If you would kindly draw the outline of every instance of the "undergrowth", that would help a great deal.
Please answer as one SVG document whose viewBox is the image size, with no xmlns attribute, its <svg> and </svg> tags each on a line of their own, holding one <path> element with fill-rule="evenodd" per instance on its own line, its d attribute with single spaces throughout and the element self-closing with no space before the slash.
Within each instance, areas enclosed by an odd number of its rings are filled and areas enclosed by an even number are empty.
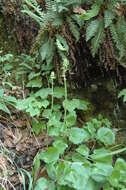
<svg viewBox="0 0 126 190">
<path fill-rule="evenodd" d="M 62 64 L 62 77 L 64 86 L 62 87 L 55 85 L 56 76 L 54 72 L 51 72 L 48 82 L 48 87 L 42 87 L 37 85 L 40 84 L 36 81 L 37 86 L 29 86 L 29 83 L 34 79 L 29 80 L 25 85 L 32 90 L 28 97 L 16 97 L 8 95 L 4 96 L 4 89 L 7 89 L 5 80 L 0 92 L 0 110 L 4 111 L 7 114 L 11 115 L 12 111 L 16 108 L 21 111 L 28 113 L 32 121 L 32 131 L 37 137 L 37 135 L 46 131 L 46 135 L 47 141 L 45 150 L 40 150 L 34 158 L 33 167 L 31 172 L 21 169 L 18 171 L 22 177 L 23 189 L 47 190 L 45 189 L 54 190 L 54 189 L 61 190 L 65 189 L 72 190 L 98 190 L 102 189 L 107 190 L 112 190 L 116 189 L 121 190 L 125 190 L 126 178 L 125 180 L 126 172 L 126 161 L 120 156 L 125 154 L 126 148 L 121 145 L 116 144 L 116 131 L 113 130 L 111 122 L 106 118 L 101 115 L 94 117 L 87 122 L 83 121 L 80 122 L 78 112 L 86 112 L 89 108 L 89 102 L 76 98 L 70 99 L 68 93 L 66 76 L 69 66 L 68 60 L 65 57 Z M 21 75 L 25 75 L 21 66 L 27 66 L 27 64 L 22 63 L 19 71 L 23 71 Z M 32 73 L 35 78 L 40 76 L 29 71 L 28 76 Z M 50 137 L 53 141 L 51 145 L 48 144 Z M 124 91 L 120 93 L 119 97 L 124 95 Z M 26 180 L 26 175 L 29 181 L 27 184 Z M 8 88 L 13 88 L 10 84 Z M 27 58 L 31 60 L 29 56 Z"/>
<path fill-rule="evenodd" d="M 15 57 L 11 54 L 2 55 L 2 51 L 0 58 L 1 73 L 0 104 L 1 115 L 4 113 L 6 117 L 11 117 L 17 110 L 30 117 L 32 132 L 35 136 L 46 132 L 46 146 L 44 150 L 39 150 L 34 159 L 32 171 L 28 171 L 21 169 L 17 172 L 21 173 L 23 189 L 36 190 L 115 190 L 126 190 L 126 163 L 123 157 L 125 155 L 126 149 L 122 144 L 116 144 L 116 134 L 119 130 L 114 130 L 110 121 L 99 113 L 98 117 L 93 117 L 88 121 L 80 120 L 79 113 L 85 113 L 89 110 L 90 104 L 87 100 L 78 99 L 74 97 L 70 99 L 67 84 L 67 75 L 70 70 L 72 52 L 71 54 L 70 38 L 65 31 L 67 27 L 64 23 L 66 22 L 75 44 L 79 41 L 82 30 L 86 31 L 86 41 L 91 41 L 91 50 L 93 57 L 97 54 L 101 46 L 105 47 L 106 55 L 108 63 L 110 64 L 109 60 L 114 59 L 119 63 L 125 60 L 125 45 L 126 41 L 125 36 L 125 18 L 123 12 L 125 7 L 126 1 L 105 1 L 101 0 L 91 1 L 82 0 L 77 2 L 73 0 L 69 1 L 56 1 L 46 0 L 42 9 L 35 0 L 24 0 L 24 8 L 22 12 L 27 14 L 34 19 L 40 25 L 40 30 L 32 50 L 32 55 L 22 55 Z M 57 61 L 59 66 L 60 78 L 62 82 L 62 86 L 57 85 L 57 72 L 54 64 L 56 55 L 58 57 Z M 126 91 L 124 90 L 119 93 L 119 98 L 123 96 L 125 103 L 126 97 Z M 21 85 L 20 94 L 12 94 L 13 90 L 16 90 Z M 108 46 L 112 52 L 107 52 Z M 53 139 L 50 146 L 49 139 Z M 85 3 L 87 8 L 82 8 Z M 29 182 L 26 182 L 26 175 Z M 28 94 L 25 93 L 28 88 Z M 108 66 L 113 67 L 113 65 Z"/>
</svg>

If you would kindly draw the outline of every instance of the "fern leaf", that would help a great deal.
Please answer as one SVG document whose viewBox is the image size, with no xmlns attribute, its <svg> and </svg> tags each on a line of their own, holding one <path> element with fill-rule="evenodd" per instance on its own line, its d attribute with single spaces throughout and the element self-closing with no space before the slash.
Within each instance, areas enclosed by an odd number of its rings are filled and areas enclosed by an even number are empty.
<svg viewBox="0 0 126 190">
<path fill-rule="evenodd" d="M 119 55 L 121 60 L 122 58 L 125 54 L 125 49 L 123 45 L 120 41 L 119 35 L 118 35 L 116 27 L 113 23 L 112 25 L 111 23 L 110 28 L 111 35 L 116 47 L 119 51 Z"/>
<path fill-rule="evenodd" d="M 67 17 L 67 21 L 69 25 L 71 31 L 73 35 L 76 40 L 77 43 L 78 39 L 79 41 L 80 35 L 79 29 L 75 23 L 72 19 L 73 18 Z"/>
<path fill-rule="evenodd" d="M 104 19 L 105 27 L 106 29 L 109 25 L 110 27 L 110 25 L 115 17 L 115 15 L 111 14 L 113 13 L 108 10 L 107 9 L 104 13 Z"/>
<path fill-rule="evenodd" d="M 102 19 L 99 24 L 99 25 L 96 35 L 95 33 L 95 37 L 92 39 L 91 44 L 91 48 L 92 54 L 94 57 L 97 52 L 100 46 L 100 45 L 103 41 L 105 36 L 104 29 L 104 24 Z"/>
<path fill-rule="evenodd" d="M 87 28 L 86 29 L 86 41 L 90 40 L 95 34 L 97 32 L 100 22 L 100 21 L 96 19 L 96 20 L 91 21 Z"/>
</svg>

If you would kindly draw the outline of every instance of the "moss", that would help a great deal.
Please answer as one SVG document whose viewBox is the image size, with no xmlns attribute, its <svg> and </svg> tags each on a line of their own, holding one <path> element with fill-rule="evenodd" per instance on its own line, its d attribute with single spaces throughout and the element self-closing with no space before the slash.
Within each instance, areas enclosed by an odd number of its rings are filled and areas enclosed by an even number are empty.
<svg viewBox="0 0 126 190">
<path fill-rule="evenodd" d="M 18 52 L 18 48 L 19 48 L 16 42 L 13 38 L 11 34 L 8 33 L 7 28 L 8 27 L 4 24 L 4 20 L 1 16 L 0 21 L 0 51 L 3 51 L 1 52 L 6 53 L 11 52 L 13 54 L 17 54 Z"/>
</svg>

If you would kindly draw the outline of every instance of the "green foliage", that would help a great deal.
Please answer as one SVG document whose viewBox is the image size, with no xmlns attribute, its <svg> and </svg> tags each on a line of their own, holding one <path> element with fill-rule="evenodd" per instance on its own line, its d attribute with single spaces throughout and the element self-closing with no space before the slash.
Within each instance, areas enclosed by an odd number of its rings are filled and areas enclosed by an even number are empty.
<svg viewBox="0 0 126 190">
<path fill-rule="evenodd" d="M 11 106 L 12 107 L 16 107 L 16 102 L 17 102 L 15 97 L 10 96 L 6 96 L 4 92 L 4 89 L 0 89 L 0 110 L 10 115 L 11 115 L 11 112 L 8 107 Z"/>
<path fill-rule="evenodd" d="M 81 19 L 87 22 L 86 33 L 86 39 L 87 41 L 91 39 L 91 47 L 93 56 L 95 56 L 99 49 L 101 44 L 103 44 L 105 38 L 106 32 L 107 31 L 106 28 L 110 30 L 112 40 L 115 46 L 118 51 L 119 55 L 119 60 L 121 60 L 124 58 L 126 49 L 125 48 L 125 31 L 126 23 L 122 12 L 119 13 L 118 10 L 118 6 L 122 7 L 124 4 L 125 3 L 119 0 L 115 1 L 102 1 L 96 0 L 95 2 L 91 2 L 91 9 L 87 11 L 84 11 L 80 17 L 80 19 Z"/>
<path fill-rule="evenodd" d="M 123 98 L 123 102 L 126 102 L 126 89 L 122 89 L 124 90 L 121 90 L 118 96 L 118 98 L 124 97 Z"/>
<path fill-rule="evenodd" d="M 111 189 L 116 187 L 120 190 L 125 187 L 125 183 L 126 163 L 122 158 L 118 158 L 114 165 L 113 162 L 114 156 L 123 152 L 126 151 L 126 148 L 117 149 L 114 147 L 115 141 L 115 134 L 111 128 L 111 124 L 109 120 L 100 115 L 96 118 L 92 118 L 89 122 L 82 124 L 78 122 L 78 116 L 77 111 L 88 111 L 88 102 L 78 99 L 74 99 L 70 100 L 67 93 L 67 89 L 66 76 L 67 67 L 64 63 L 63 67 L 63 71 L 64 87 L 54 87 L 54 83 L 55 77 L 54 73 L 51 73 L 51 88 L 44 88 L 40 90 L 24 100 L 20 100 L 18 106 L 22 106 L 25 111 L 30 113 L 30 114 L 33 119 L 32 126 L 33 131 L 37 136 L 43 130 L 47 130 L 47 137 L 53 137 L 53 142 L 51 146 L 49 146 L 47 141 L 47 148 L 39 152 L 34 159 L 34 163 L 33 167 L 32 174 L 33 179 L 39 171 L 41 161 L 45 162 L 45 166 L 48 177 L 43 176 L 37 180 L 34 187 L 36 190 L 41 189 L 51 189 L 86 190 L 95 190 L 99 190 L 100 188 L 107 189 Z M 42 121 L 37 121 L 35 117 L 42 115 Z M 64 51 L 63 44 L 62 45 L 63 52 Z M 24 106 L 22 101 L 25 101 Z"/>
</svg>

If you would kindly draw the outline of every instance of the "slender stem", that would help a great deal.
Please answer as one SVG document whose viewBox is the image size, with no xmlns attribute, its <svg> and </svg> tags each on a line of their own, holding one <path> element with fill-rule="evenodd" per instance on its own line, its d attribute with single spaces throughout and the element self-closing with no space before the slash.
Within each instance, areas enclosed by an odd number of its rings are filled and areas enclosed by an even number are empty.
<svg viewBox="0 0 126 190">
<path fill-rule="evenodd" d="M 53 79 L 52 81 L 52 98 L 51 96 L 52 100 L 51 107 L 51 111 L 53 111 L 54 99 L 53 92 L 54 94 L 54 90 Z"/>
<path fill-rule="evenodd" d="M 64 73 L 64 84 L 65 96 L 65 101 L 67 101 L 67 88 L 66 77 Z M 64 109 L 64 122 L 66 122 L 66 115 L 67 111 L 65 107 Z"/>
</svg>

